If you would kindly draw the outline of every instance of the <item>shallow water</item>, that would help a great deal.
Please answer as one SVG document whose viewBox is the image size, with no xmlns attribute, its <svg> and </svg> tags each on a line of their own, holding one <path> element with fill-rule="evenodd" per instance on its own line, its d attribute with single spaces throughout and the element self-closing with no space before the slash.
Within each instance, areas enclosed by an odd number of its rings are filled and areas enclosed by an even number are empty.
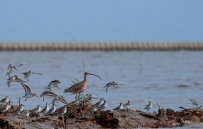
<svg viewBox="0 0 203 129">
<path fill-rule="evenodd" d="M 4 98 L 7 94 L 15 105 L 20 97 L 22 102 L 25 106 L 26 109 L 33 109 L 39 104 L 44 106 L 46 102 L 51 102 L 51 99 L 45 99 L 45 103 L 41 98 L 34 97 L 29 99 L 25 102 L 23 97 L 24 95 L 24 90 L 20 83 L 11 83 L 11 87 L 6 86 L 6 78 L 7 66 L 10 64 L 14 65 L 25 64 L 22 66 L 17 68 L 18 72 L 11 73 L 13 75 L 17 74 L 19 78 L 23 79 L 23 74 L 18 74 L 30 70 L 40 73 L 44 75 L 32 75 L 29 77 L 30 81 L 24 83 L 31 87 L 32 91 L 39 96 L 44 91 L 44 87 L 48 85 L 54 78 L 60 80 L 59 89 L 52 89 L 56 94 L 60 94 L 64 96 L 68 102 L 74 101 L 74 95 L 70 95 L 69 93 L 63 93 L 63 90 L 69 87 L 71 82 L 70 79 L 77 78 L 82 82 L 85 71 L 98 75 L 103 79 L 100 79 L 94 76 L 88 76 L 88 87 L 83 94 L 89 93 L 93 93 L 106 99 L 108 103 L 107 109 L 112 109 L 118 106 L 120 102 L 125 103 L 129 100 L 131 100 L 132 105 L 131 109 L 135 109 L 144 110 L 144 107 L 148 104 L 149 100 L 153 102 L 153 107 L 149 112 L 157 111 L 158 107 L 155 102 L 157 101 L 161 108 L 171 108 L 177 111 L 179 106 L 182 106 L 187 108 L 194 107 L 189 100 L 189 98 L 194 98 L 199 102 L 203 102 L 203 96 L 202 92 L 203 88 L 203 52 L 198 51 L 156 52 L 141 52 L 143 51 L 131 52 L 67 52 L 58 51 L 56 52 L 0 52 L 0 58 L 1 62 L 0 67 L 1 73 L 0 78 L 0 82 L 2 89 L 0 92 L 0 98 Z M 103 87 L 107 82 L 114 81 L 121 84 L 118 88 L 110 87 L 107 93 Z M 201 84 L 196 86 L 194 82 Z M 94 104 L 99 100 L 93 100 Z M 182 87 L 181 85 L 187 85 Z M 63 105 L 61 103 L 59 107 Z"/>
</svg>

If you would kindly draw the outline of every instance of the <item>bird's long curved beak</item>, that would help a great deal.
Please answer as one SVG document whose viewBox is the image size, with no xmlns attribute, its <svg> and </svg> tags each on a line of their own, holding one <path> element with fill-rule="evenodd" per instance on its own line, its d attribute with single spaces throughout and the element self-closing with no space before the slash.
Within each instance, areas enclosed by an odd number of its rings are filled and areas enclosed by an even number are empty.
<svg viewBox="0 0 203 129">
<path fill-rule="evenodd" d="M 99 76 L 91 73 L 88 73 L 89 75 L 93 75 L 101 79 Z"/>
</svg>

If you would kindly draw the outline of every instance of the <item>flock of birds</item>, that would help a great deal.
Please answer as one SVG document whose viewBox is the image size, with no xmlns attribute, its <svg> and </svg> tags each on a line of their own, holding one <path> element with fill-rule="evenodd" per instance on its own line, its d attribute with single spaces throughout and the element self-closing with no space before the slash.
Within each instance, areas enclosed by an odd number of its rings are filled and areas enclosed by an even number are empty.
<svg viewBox="0 0 203 129">
<path fill-rule="evenodd" d="M 31 110 L 26 110 L 28 111 L 24 112 L 24 105 L 20 104 L 19 108 L 14 111 L 14 113 L 20 114 L 24 113 L 27 117 L 32 112 L 37 113 L 41 113 L 45 115 L 53 114 L 62 115 L 66 113 L 67 111 L 67 106 L 62 106 L 64 107 L 56 109 L 56 102 L 61 102 L 67 105 L 68 103 L 62 95 L 56 95 L 56 94 L 52 92 L 52 88 L 58 88 L 58 84 L 61 83 L 59 80 L 54 80 L 49 83 L 49 84 L 45 89 L 45 91 L 39 96 L 42 97 L 44 102 L 44 97 L 51 97 L 53 98 L 52 102 L 52 106 L 50 109 L 48 103 L 46 103 L 46 105 L 43 109 L 43 107 L 39 105 L 35 108 Z M 7 69 L 6 77 L 8 75 L 7 84 L 9 88 L 12 82 L 20 82 L 25 91 L 25 95 L 22 97 L 25 97 L 25 102 L 29 98 L 31 98 L 35 96 L 38 97 L 36 94 L 31 91 L 30 87 L 23 83 L 27 82 L 25 80 L 19 79 L 17 75 L 11 76 L 10 76 L 12 72 L 13 72 L 18 69 L 15 67 L 19 67 L 23 65 L 24 64 L 21 64 L 17 66 L 13 66 L 10 64 Z M 92 75 L 97 77 L 101 79 L 99 76 L 91 73 L 85 72 L 84 75 L 84 80 L 73 85 L 66 89 L 65 89 L 63 93 L 71 92 L 72 93 L 79 94 L 86 90 L 87 86 L 87 75 Z M 91 113 L 96 111 L 99 109 L 104 110 L 107 106 L 107 101 L 102 98 L 101 97 L 100 101 L 93 105 L 91 109 L 89 110 Z M 12 102 L 11 102 L 9 97 L 7 96 L 1 100 L 0 101 L 0 102 L 4 104 L 4 106 L 0 109 L 0 113 L 3 113 L 7 111 L 11 106 Z M 93 94 L 87 94 L 84 96 L 83 94 L 82 98 L 82 102 L 91 102 L 93 98 L 94 99 L 98 99 L 99 97 Z M 131 105 L 131 103 L 129 99 L 128 102 L 124 104 L 120 103 L 121 104 L 117 107 L 112 110 L 126 110 L 130 109 Z M 36 73 L 30 70 L 31 71 L 21 73 L 28 82 L 29 80 L 29 76 L 32 74 L 44 75 L 40 73 Z M 123 84 L 118 84 L 114 82 L 109 82 L 103 87 L 106 88 L 106 92 L 107 92 L 109 87 L 119 85 L 125 85 Z M 152 104 L 149 100 L 149 104 L 143 109 L 146 109 L 148 113 L 151 108 L 152 108 Z"/>
</svg>

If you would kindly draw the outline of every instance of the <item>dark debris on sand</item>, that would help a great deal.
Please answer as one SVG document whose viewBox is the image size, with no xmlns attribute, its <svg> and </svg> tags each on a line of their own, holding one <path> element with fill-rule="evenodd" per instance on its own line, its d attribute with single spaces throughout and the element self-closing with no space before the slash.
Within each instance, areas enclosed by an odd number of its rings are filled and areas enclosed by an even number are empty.
<svg viewBox="0 0 203 129">
<path fill-rule="evenodd" d="M 94 128 L 136 128 L 140 127 L 155 128 L 169 128 L 186 126 L 194 124 L 198 124 L 203 122 L 203 110 L 198 108 L 185 109 L 182 106 L 180 111 L 175 111 L 169 108 L 165 110 L 160 108 L 158 111 L 151 114 L 138 110 L 119 110 L 115 111 L 107 110 L 105 111 L 99 110 L 93 113 L 90 113 L 89 110 L 93 105 L 89 102 L 85 103 L 77 104 L 72 103 L 67 105 L 68 111 L 64 116 L 50 115 L 45 116 L 41 115 L 35 115 L 28 117 L 19 114 L 11 113 L 19 106 L 14 106 L 5 113 L 0 113 L 0 128 L 2 129 L 27 128 L 31 129 L 40 128 L 46 129 L 53 128 L 59 129 L 66 128 L 89 128 L 87 129 Z"/>
</svg>

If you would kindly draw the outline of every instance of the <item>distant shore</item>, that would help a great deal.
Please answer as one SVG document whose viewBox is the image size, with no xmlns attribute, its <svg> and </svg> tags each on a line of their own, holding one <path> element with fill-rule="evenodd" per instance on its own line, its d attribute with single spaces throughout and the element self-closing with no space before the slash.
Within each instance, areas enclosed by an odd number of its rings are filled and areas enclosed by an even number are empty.
<svg viewBox="0 0 203 129">
<path fill-rule="evenodd" d="M 0 42 L 0 51 L 133 51 L 137 50 L 150 51 L 158 51 L 167 50 L 171 51 L 182 50 L 203 50 L 203 42 Z"/>
</svg>

